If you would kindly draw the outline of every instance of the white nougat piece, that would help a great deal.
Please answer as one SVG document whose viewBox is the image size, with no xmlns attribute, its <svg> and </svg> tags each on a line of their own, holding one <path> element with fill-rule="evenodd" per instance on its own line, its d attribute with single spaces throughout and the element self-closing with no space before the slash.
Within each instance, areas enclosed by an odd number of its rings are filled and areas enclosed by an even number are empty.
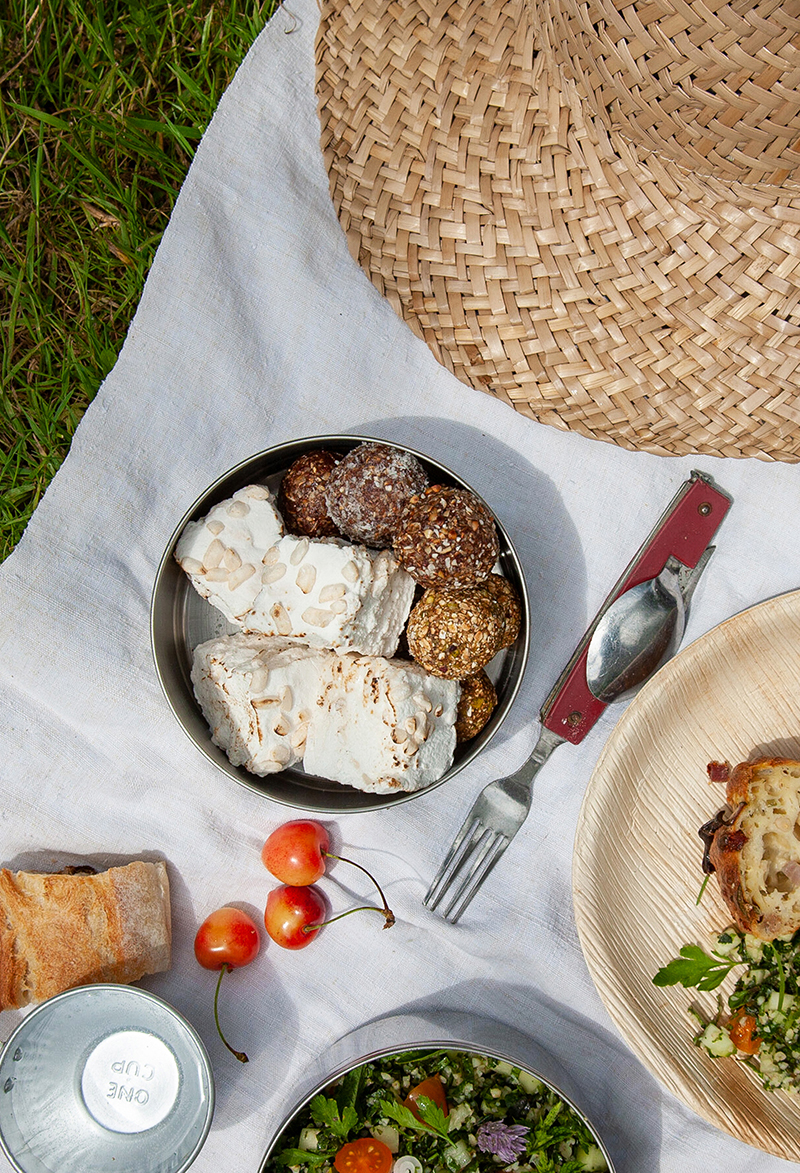
<svg viewBox="0 0 800 1173">
<path fill-rule="evenodd" d="M 434 678 L 414 663 L 352 653 L 335 657 L 325 665 L 325 686 L 307 734 L 304 762 L 305 771 L 366 791 L 381 794 L 418 790 L 439 779 L 451 765 L 456 744 L 455 723 L 460 687 L 456 681 Z"/>
<path fill-rule="evenodd" d="M 212 740 L 223 750 L 234 765 L 241 765 L 256 775 L 263 776 L 278 772 L 302 760 L 310 720 L 317 709 L 322 665 L 320 653 L 292 642 L 272 637 L 237 633 L 207 641 L 195 650 L 191 677 L 196 697 L 212 733 Z"/>
<path fill-rule="evenodd" d="M 176 546 L 175 557 L 199 593 L 223 613 L 230 622 L 240 624 L 243 616 L 248 612 L 261 588 L 260 574 L 264 555 L 283 534 L 283 524 L 269 491 L 264 485 L 249 485 L 239 490 L 230 498 L 219 503 L 201 520 L 187 524 Z"/>
<path fill-rule="evenodd" d="M 312 646 L 388 657 L 394 655 L 413 600 L 415 584 L 388 549 L 377 551 L 335 539 L 314 539 L 285 535 L 266 554 L 261 574 L 262 587 L 243 623 L 243 629 L 300 640 Z"/>
</svg>

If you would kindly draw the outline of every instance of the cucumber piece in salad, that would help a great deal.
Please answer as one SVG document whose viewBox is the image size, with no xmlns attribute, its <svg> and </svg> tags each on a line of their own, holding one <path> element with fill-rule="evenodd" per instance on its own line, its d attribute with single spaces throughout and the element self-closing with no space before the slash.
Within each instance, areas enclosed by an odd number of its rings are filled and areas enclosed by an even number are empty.
<svg viewBox="0 0 800 1173">
<path fill-rule="evenodd" d="M 266 1173 L 384 1173 L 412 1173 L 467 1173 L 493 1169 L 529 1173 L 543 1167 L 556 1173 L 580 1173 L 607 1170 L 607 1164 L 594 1135 L 569 1105 L 537 1078 L 507 1062 L 463 1051 L 426 1050 L 406 1052 L 370 1062 L 350 1073 L 335 1087 L 328 1087 L 294 1118 L 272 1150 Z M 416 1090 L 422 1083 L 431 1095 L 417 1095 Z"/>
</svg>

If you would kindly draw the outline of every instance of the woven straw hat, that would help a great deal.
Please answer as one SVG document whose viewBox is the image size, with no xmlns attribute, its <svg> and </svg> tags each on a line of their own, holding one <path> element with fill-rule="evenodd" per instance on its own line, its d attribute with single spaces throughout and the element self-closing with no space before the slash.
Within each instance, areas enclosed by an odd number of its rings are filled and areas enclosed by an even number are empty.
<svg viewBox="0 0 800 1173">
<path fill-rule="evenodd" d="M 800 460 L 800 0 L 632 0 L 322 0 L 317 43 L 317 86 L 324 154 L 334 202 L 352 252 L 383 294 L 443 363 L 465 383 L 492 393 L 536 420 L 660 454 L 700 453 Z"/>
</svg>

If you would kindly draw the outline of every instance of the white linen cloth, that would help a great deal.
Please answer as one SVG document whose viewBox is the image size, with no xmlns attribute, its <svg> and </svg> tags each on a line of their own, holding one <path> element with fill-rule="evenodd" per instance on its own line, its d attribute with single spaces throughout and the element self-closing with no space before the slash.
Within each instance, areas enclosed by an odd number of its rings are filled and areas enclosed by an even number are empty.
<svg viewBox="0 0 800 1173">
<path fill-rule="evenodd" d="M 378 294 L 349 255 L 328 195 L 313 92 L 316 9 L 312 0 L 292 0 L 259 37 L 224 98 L 197 152 L 120 357 L 79 428 L 71 451 L 16 550 L 2 567 L 0 858 L 8 867 L 50 867 L 78 858 L 105 865 L 133 857 L 166 858 L 172 883 L 174 962 L 171 972 L 142 982 L 183 1012 L 201 1033 L 212 1056 L 218 1093 L 214 1125 L 194 1168 L 200 1173 L 255 1171 L 272 1128 L 313 1059 L 353 1026 L 406 1007 L 451 1008 L 485 1014 L 525 1029 L 561 1057 L 622 1173 L 703 1169 L 776 1173 L 787 1165 L 713 1129 L 661 1088 L 621 1041 L 597 995 L 581 954 L 572 913 L 570 857 L 580 804 L 594 764 L 623 707 L 612 706 L 581 747 L 562 747 L 541 772 L 530 819 L 457 927 L 424 910 L 421 897 L 481 784 L 521 764 L 536 739 L 538 709 L 593 613 L 682 481 L 699 467 L 735 498 L 711 564 L 694 597 L 687 642 L 742 608 L 800 584 L 800 550 L 794 524 L 800 510 L 800 469 L 776 463 L 702 458 L 663 458 L 627 451 L 534 423 L 450 377 Z M 217 1040 L 211 1011 L 215 976 L 196 965 L 192 945 L 198 923 L 220 904 L 242 903 L 259 919 L 272 881 L 259 860 L 264 837 L 295 813 L 230 782 L 189 743 L 167 706 L 154 673 L 148 635 L 149 600 L 158 559 L 184 510 L 221 473 L 258 450 L 295 437 L 351 431 L 409 444 L 452 467 L 488 499 L 510 532 L 525 567 L 534 615 L 530 662 L 517 703 L 489 749 L 451 784 L 388 811 L 327 818 L 336 843 L 380 876 L 399 922 L 389 933 L 368 913 L 345 918 L 296 954 L 266 943 L 256 963 L 225 978 L 220 1009 L 230 1040 L 250 1054 L 249 1066 L 237 1064 Z M 323 885 L 336 912 L 371 894 L 368 880 L 339 864 Z M 20 1015 L 7 1011 L 0 1020 L 0 1037 L 7 1037 Z"/>
</svg>

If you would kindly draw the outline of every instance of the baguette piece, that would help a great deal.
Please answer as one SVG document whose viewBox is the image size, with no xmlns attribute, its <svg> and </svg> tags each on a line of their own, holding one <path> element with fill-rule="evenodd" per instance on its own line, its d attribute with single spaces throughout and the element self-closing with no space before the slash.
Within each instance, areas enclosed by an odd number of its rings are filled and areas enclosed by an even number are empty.
<svg viewBox="0 0 800 1173">
<path fill-rule="evenodd" d="M 46 874 L 0 870 L 0 1010 L 19 1007 L 38 1002 L 79 985 L 106 982 L 126 984 L 171 967 L 171 923 L 168 878 L 165 863 L 135 862 L 94 874 Z"/>
<path fill-rule="evenodd" d="M 781 758 L 765 758 L 731 767 L 726 763 L 709 763 L 708 773 L 712 781 L 726 781 L 727 810 L 720 813 L 704 830 L 708 845 L 708 860 L 717 877 L 722 896 L 739 930 L 766 941 L 792 935 L 800 926 L 800 762 Z"/>
</svg>

